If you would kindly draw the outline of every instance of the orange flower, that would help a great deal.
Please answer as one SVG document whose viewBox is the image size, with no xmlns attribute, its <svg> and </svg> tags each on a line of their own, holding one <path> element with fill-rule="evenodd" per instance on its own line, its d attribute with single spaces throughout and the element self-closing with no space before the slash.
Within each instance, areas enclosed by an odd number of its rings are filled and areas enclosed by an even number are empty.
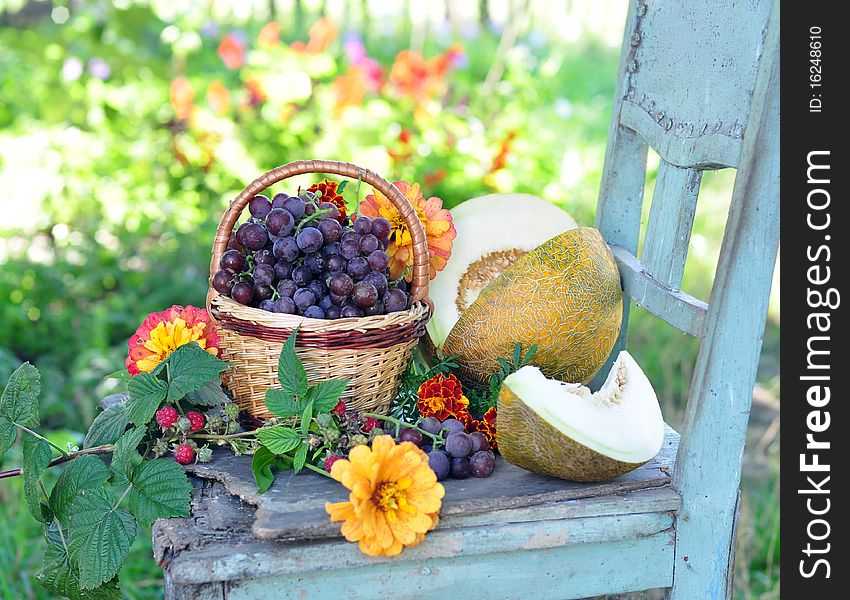
<svg viewBox="0 0 850 600">
<path fill-rule="evenodd" d="M 347 213 L 343 196 L 337 193 L 338 186 L 338 182 L 326 179 L 324 179 L 321 183 L 313 184 L 306 190 L 312 192 L 321 191 L 321 197 L 319 202 L 331 202 L 336 206 L 339 212 L 337 219 L 342 225 L 345 222 Z"/>
<path fill-rule="evenodd" d="M 213 80 L 207 91 L 207 102 L 210 106 L 213 112 L 218 115 L 223 115 L 229 112 L 231 103 L 230 97 L 230 93 L 226 86 L 219 80 Z"/>
<path fill-rule="evenodd" d="M 151 371 L 164 360 L 178 347 L 190 342 L 194 342 L 214 356 L 218 355 L 219 339 L 206 310 L 189 306 L 175 305 L 165 311 L 149 314 L 128 342 L 128 355 L 125 362 L 128 372 L 132 375 Z"/>
<path fill-rule="evenodd" d="M 468 410 L 469 400 L 463 395 L 461 383 L 454 374 L 447 375 L 439 374 L 423 383 L 420 387 L 417 394 L 419 399 L 417 403 L 419 411 L 421 417 L 435 417 L 441 421 L 451 418 L 455 418 L 462 421 L 469 415 Z"/>
<path fill-rule="evenodd" d="M 472 419 L 471 414 L 467 420 L 459 419 L 466 427 L 468 433 L 480 432 L 486 435 L 491 449 L 496 450 L 498 449 L 496 434 L 496 409 L 492 406 L 483 414 L 482 419 Z"/>
<path fill-rule="evenodd" d="M 424 538 L 427 532 L 436 527 L 445 490 L 430 467 L 428 456 L 420 449 L 408 441 L 397 445 L 390 435 L 380 435 L 373 440 L 372 447 L 360 445 L 351 449 L 348 459 L 338 459 L 331 468 L 331 476 L 350 490 L 349 501 L 334 503 L 326 503 L 325 507 L 332 521 L 343 521 L 341 532 L 348 541 L 359 542 L 359 549 L 369 556 L 396 556 L 406 547 L 418 545 Z"/>
<path fill-rule="evenodd" d="M 291 47 L 294 51 L 314 54 L 322 52 L 338 37 L 338 28 L 329 17 L 324 17 L 312 25 L 309 30 L 309 40 L 306 44 L 300 41 L 292 42 Z"/>
<path fill-rule="evenodd" d="M 245 88 L 248 93 L 247 98 L 243 106 L 255 107 L 266 101 L 268 97 L 261 81 L 255 77 L 250 76 L 244 81 Z"/>
<path fill-rule="evenodd" d="M 242 66 L 245 61 L 245 46 L 241 40 L 236 36 L 232 34 L 228 34 L 222 40 L 217 50 L 219 55 L 228 69 L 236 69 Z"/>
<path fill-rule="evenodd" d="M 190 118 L 194 109 L 193 101 L 194 99 L 194 91 L 186 78 L 182 77 L 177 77 L 171 81 L 170 88 L 170 101 L 175 112 L 177 119 L 187 122 Z"/>
<path fill-rule="evenodd" d="M 459 44 L 455 44 L 444 53 L 431 59 L 426 59 L 418 52 L 403 50 L 398 53 L 390 71 L 389 80 L 403 95 L 409 96 L 418 102 L 443 94 L 447 89 L 445 78 L 456 60 L 463 54 L 463 49 Z"/>
<path fill-rule="evenodd" d="M 271 22 L 262 27 L 258 37 L 258 43 L 261 47 L 268 48 L 274 47 L 280 43 L 281 26 L 275 22 Z"/>
<path fill-rule="evenodd" d="M 338 76 L 331 84 L 332 91 L 334 92 L 334 112 L 336 117 L 340 116 L 345 108 L 349 106 L 361 106 L 364 101 L 367 89 L 366 75 L 363 69 L 358 66 L 351 66 L 346 74 Z"/>
<path fill-rule="evenodd" d="M 421 194 L 419 184 L 412 184 L 402 181 L 394 184 L 410 202 L 425 230 L 428 245 L 431 280 L 445 267 L 450 256 L 456 233 L 450 212 L 442 207 L 442 200 L 437 197 L 426 198 Z M 360 213 L 371 218 L 384 217 L 391 223 L 390 243 L 387 252 L 390 258 L 390 277 L 396 279 L 408 270 L 405 276 L 408 281 L 412 281 L 412 273 L 407 269 L 413 265 L 412 237 L 399 212 L 383 194 L 376 190 L 373 194 L 368 195 L 360 205 Z"/>
</svg>

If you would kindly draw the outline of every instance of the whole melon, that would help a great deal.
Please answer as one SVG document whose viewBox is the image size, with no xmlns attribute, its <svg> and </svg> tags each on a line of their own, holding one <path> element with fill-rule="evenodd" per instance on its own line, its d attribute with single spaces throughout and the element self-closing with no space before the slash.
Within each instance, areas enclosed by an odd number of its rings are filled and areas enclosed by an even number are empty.
<svg viewBox="0 0 850 600">
<path fill-rule="evenodd" d="M 559 234 L 521 257 L 483 290 L 478 297 L 460 316 L 443 345 L 444 355 L 455 355 L 461 376 L 472 382 L 484 384 L 499 367 L 498 358 L 510 358 L 517 342 L 526 350 L 535 343 L 538 348 L 532 361 L 546 376 L 566 381 L 587 383 L 604 364 L 618 336 L 622 318 L 622 293 L 618 268 L 611 252 L 597 229 L 580 227 Z"/>
</svg>

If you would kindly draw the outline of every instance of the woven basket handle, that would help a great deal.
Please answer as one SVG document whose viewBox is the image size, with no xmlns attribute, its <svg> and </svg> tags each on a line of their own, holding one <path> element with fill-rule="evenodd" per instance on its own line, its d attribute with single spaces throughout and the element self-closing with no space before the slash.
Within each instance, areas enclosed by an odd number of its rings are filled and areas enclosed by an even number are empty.
<svg viewBox="0 0 850 600">
<path fill-rule="evenodd" d="M 232 202 L 221 218 L 215 237 L 210 268 L 210 290 L 207 300 L 207 306 L 218 293 L 211 286 L 212 278 L 219 269 L 219 262 L 222 255 L 226 250 L 235 224 L 246 206 L 253 197 L 272 185 L 290 177 L 308 173 L 335 174 L 355 180 L 359 179 L 368 184 L 388 198 L 400 214 L 411 234 L 414 260 L 410 293 L 410 304 L 427 297 L 430 275 L 429 256 L 425 231 L 413 207 L 404 195 L 390 182 L 373 172 L 350 163 L 322 160 L 303 160 L 289 163 L 272 169 L 250 183 Z"/>
</svg>

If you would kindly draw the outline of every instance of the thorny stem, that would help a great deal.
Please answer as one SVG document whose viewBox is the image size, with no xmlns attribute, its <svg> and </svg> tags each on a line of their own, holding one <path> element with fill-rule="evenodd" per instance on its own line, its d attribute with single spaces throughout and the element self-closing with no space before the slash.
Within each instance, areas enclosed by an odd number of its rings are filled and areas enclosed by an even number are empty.
<svg viewBox="0 0 850 600">
<path fill-rule="evenodd" d="M 115 445 L 103 445 L 71 453 L 64 456 L 58 457 L 50 461 L 46 467 L 49 468 L 68 462 L 80 456 L 107 453 L 114 451 Z M 22 468 L 17 468 L 8 471 L 0 472 L 0 479 L 8 478 L 22 475 Z"/>
<path fill-rule="evenodd" d="M 214 440 L 226 440 L 234 438 L 246 437 L 250 436 L 255 435 L 256 431 L 247 431 L 231 434 L 192 434 L 185 436 L 188 438 L 209 439 Z"/>
<path fill-rule="evenodd" d="M 49 440 L 43 436 L 25 426 L 18 423 L 15 423 L 16 426 L 23 431 L 37 438 L 46 442 L 52 447 L 58 451 L 64 456 L 68 456 L 68 452 L 64 449 Z"/>
</svg>

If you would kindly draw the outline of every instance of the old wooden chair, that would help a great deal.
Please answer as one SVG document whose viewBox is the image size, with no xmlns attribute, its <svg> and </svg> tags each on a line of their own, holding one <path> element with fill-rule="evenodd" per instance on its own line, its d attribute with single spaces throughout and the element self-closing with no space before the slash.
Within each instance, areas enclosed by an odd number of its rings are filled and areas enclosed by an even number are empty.
<svg viewBox="0 0 850 600">
<path fill-rule="evenodd" d="M 778 241 L 778 2 L 763 0 L 746 3 L 700 0 L 679 3 L 631 0 L 596 222 L 617 258 L 626 295 L 674 327 L 701 340 L 682 438 L 668 428 L 664 447 L 656 459 L 626 476 L 601 484 L 576 484 L 537 476 L 500 461 L 491 479 L 448 482 L 440 526 L 421 544 L 392 559 L 369 558 L 343 540 L 324 512 L 324 502 L 345 498 L 344 488 L 315 474 L 284 475 L 262 496 L 257 495 L 248 459 L 222 453 L 210 464 L 193 466 L 195 490 L 192 518 L 160 521 L 154 527 L 154 552 L 165 570 L 167 598 L 178 599 L 435 597 L 443 595 L 471 598 L 576 598 L 664 587 L 677 600 L 729 598 L 741 460 Z M 712 294 L 708 305 L 679 291 L 703 169 L 739 168 Z M 662 158 L 641 256 L 637 257 L 648 145 Z M 626 345 L 626 326 L 617 347 Z"/>
</svg>

